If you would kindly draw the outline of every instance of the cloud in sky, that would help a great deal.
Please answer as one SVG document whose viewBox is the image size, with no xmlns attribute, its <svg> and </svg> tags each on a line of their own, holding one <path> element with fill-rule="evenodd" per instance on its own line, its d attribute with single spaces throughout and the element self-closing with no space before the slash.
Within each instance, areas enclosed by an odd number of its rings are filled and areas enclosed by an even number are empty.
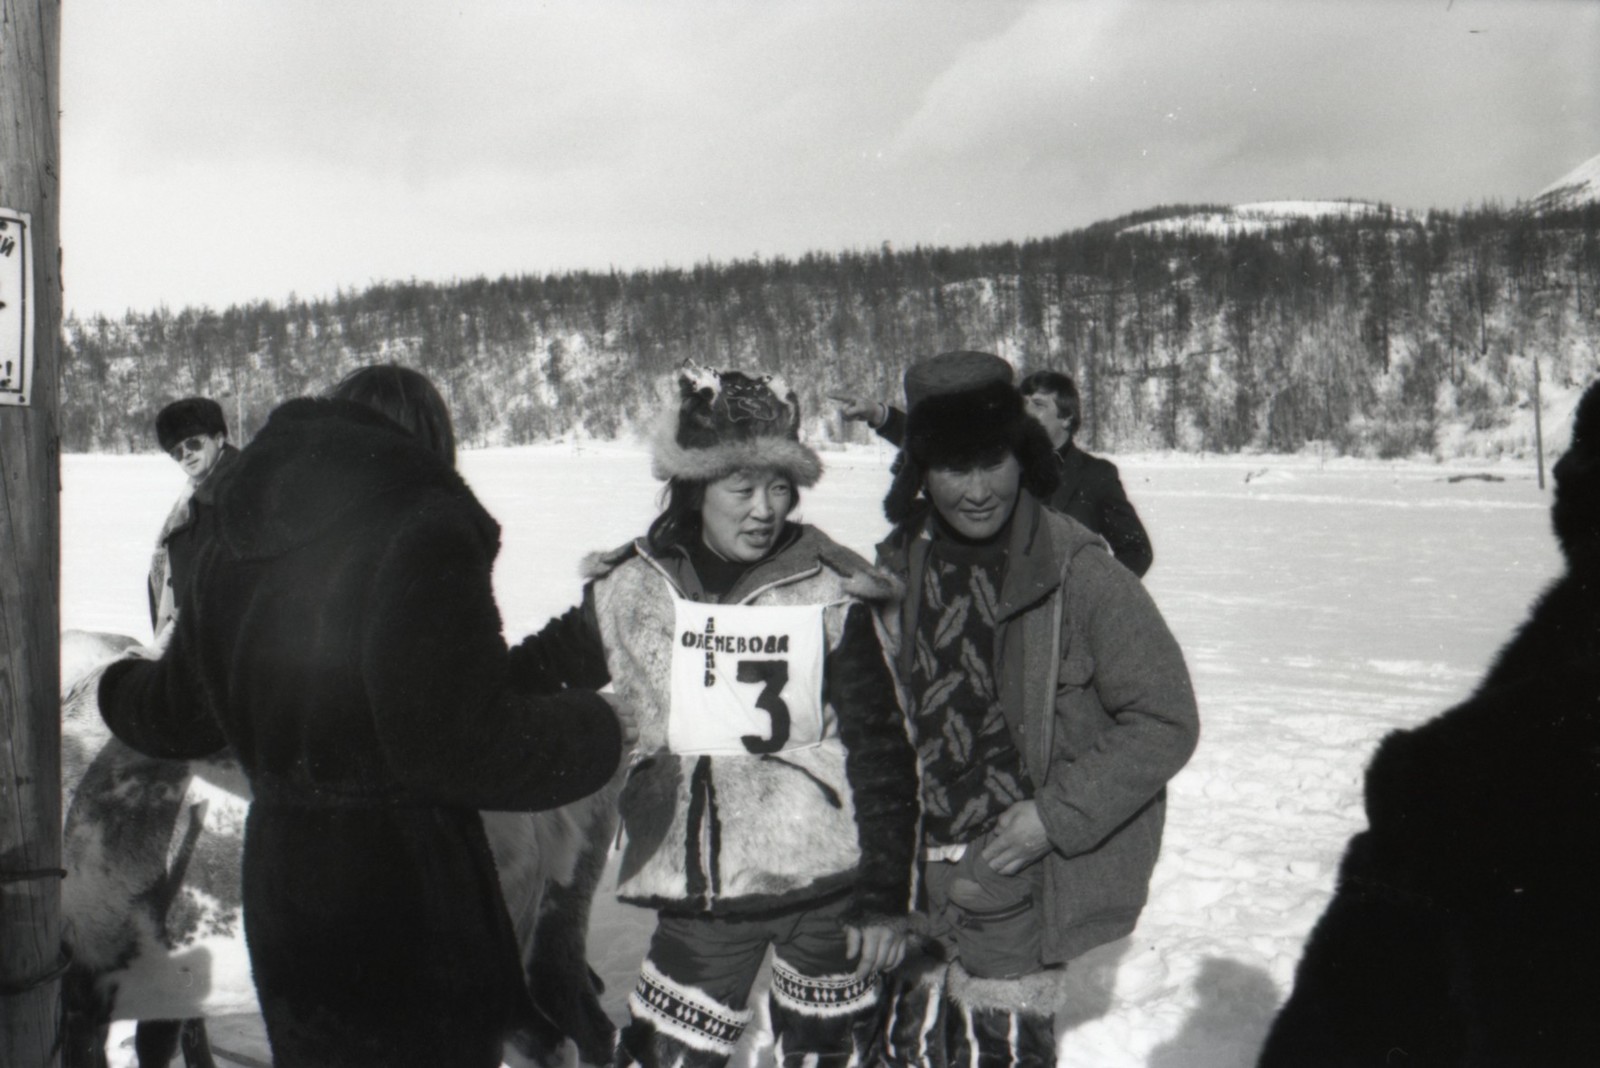
<svg viewBox="0 0 1600 1068">
<path fill-rule="evenodd" d="M 76 0 L 63 8 L 63 224 L 68 308 L 87 312 L 320 295 L 378 280 L 670 265 L 854 248 L 1040 237 L 1160 203 L 1355 196 L 1426 209 L 1526 197 L 1600 149 L 1600 6 L 1573 0 L 1408 0 L 1000 2 L 608 2 L 492 3 L 163 0 Z"/>
</svg>

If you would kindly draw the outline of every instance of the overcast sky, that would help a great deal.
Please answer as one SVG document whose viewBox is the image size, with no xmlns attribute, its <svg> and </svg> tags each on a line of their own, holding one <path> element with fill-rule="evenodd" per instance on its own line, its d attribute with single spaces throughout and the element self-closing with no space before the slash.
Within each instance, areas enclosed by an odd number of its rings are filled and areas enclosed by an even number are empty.
<svg viewBox="0 0 1600 1068">
<path fill-rule="evenodd" d="M 1158 204 L 1355 197 L 1421 209 L 1524 200 L 1600 151 L 1600 4 L 1587 0 L 1049 0 L 514 2 L 411 0 L 72 0 L 62 6 L 63 235 L 67 308 L 80 314 L 319 296 L 377 281 L 658 266 L 914 244 L 961 244 L 1045 236 Z"/>
</svg>

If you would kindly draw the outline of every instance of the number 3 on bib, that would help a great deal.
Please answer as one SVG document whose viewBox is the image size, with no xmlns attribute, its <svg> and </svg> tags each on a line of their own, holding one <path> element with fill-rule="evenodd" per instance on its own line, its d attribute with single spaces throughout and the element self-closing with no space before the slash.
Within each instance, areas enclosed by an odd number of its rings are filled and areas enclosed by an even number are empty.
<svg viewBox="0 0 1600 1068">
<path fill-rule="evenodd" d="M 823 740 L 822 679 L 825 654 L 824 605 L 765 606 L 725 605 L 678 601 L 675 636 L 671 656 L 671 708 L 668 721 L 668 748 L 679 754 L 765 755 L 817 745 Z"/>
<path fill-rule="evenodd" d="M 761 683 L 764 687 L 755 700 L 755 707 L 764 711 L 771 717 L 771 736 L 767 738 L 749 734 L 743 735 L 741 740 L 748 751 L 754 754 L 777 753 L 786 746 L 790 733 L 790 719 L 788 707 L 780 696 L 789 679 L 788 662 L 783 660 L 740 660 L 737 666 L 737 681 L 745 683 Z"/>
</svg>

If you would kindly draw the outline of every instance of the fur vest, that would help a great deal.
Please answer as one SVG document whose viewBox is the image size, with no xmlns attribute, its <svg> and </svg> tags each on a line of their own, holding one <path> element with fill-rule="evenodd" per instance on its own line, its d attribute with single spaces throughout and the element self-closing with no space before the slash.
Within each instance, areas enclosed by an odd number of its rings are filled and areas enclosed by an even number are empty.
<svg viewBox="0 0 1600 1068">
<path fill-rule="evenodd" d="M 623 900 L 650 907 L 734 914 L 809 902 L 851 890 L 850 922 L 904 916 L 912 904 L 919 793 L 915 752 L 885 649 L 888 645 L 879 612 L 896 598 L 894 582 L 813 528 L 803 527 L 797 541 L 747 572 L 723 603 L 747 605 L 824 605 L 823 735 L 819 744 L 772 753 L 680 754 L 668 742 L 675 601 L 683 599 L 682 558 L 655 558 L 641 540 L 590 562 L 593 602 L 613 686 L 640 717 L 640 759 L 631 772 L 620 806 L 625 842 L 617 892 Z"/>
</svg>

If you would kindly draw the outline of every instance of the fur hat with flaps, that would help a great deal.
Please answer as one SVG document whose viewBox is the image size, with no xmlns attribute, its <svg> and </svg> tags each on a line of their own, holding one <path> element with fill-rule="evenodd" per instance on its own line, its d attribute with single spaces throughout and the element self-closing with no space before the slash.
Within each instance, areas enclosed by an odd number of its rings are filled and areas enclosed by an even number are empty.
<svg viewBox="0 0 1600 1068">
<path fill-rule="evenodd" d="M 189 397 L 170 403 L 156 415 L 156 435 L 162 452 L 170 452 L 179 443 L 190 437 L 228 433 L 221 406 L 215 401 L 204 397 Z"/>
<path fill-rule="evenodd" d="M 936 467 L 964 469 L 989 460 L 1008 451 L 1022 464 L 1022 486 L 1039 499 L 1047 498 L 1059 482 L 1059 465 L 1045 429 L 1026 413 L 1022 396 L 1014 384 L 1012 366 L 997 355 L 970 351 L 952 351 L 928 357 L 911 365 L 904 378 L 907 413 L 901 452 L 895 463 L 893 482 L 884 502 L 885 515 L 896 525 L 924 513 L 919 503 L 927 470 Z"/>
<path fill-rule="evenodd" d="M 744 469 L 769 469 L 781 471 L 801 487 L 812 487 L 822 475 L 822 464 L 816 453 L 799 441 L 800 410 L 797 396 L 778 375 L 752 375 L 732 369 L 718 370 L 687 363 L 678 372 L 678 407 L 666 413 L 652 440 L 653 475 L 662 480 L 711 481 Z"/>
</svg>

